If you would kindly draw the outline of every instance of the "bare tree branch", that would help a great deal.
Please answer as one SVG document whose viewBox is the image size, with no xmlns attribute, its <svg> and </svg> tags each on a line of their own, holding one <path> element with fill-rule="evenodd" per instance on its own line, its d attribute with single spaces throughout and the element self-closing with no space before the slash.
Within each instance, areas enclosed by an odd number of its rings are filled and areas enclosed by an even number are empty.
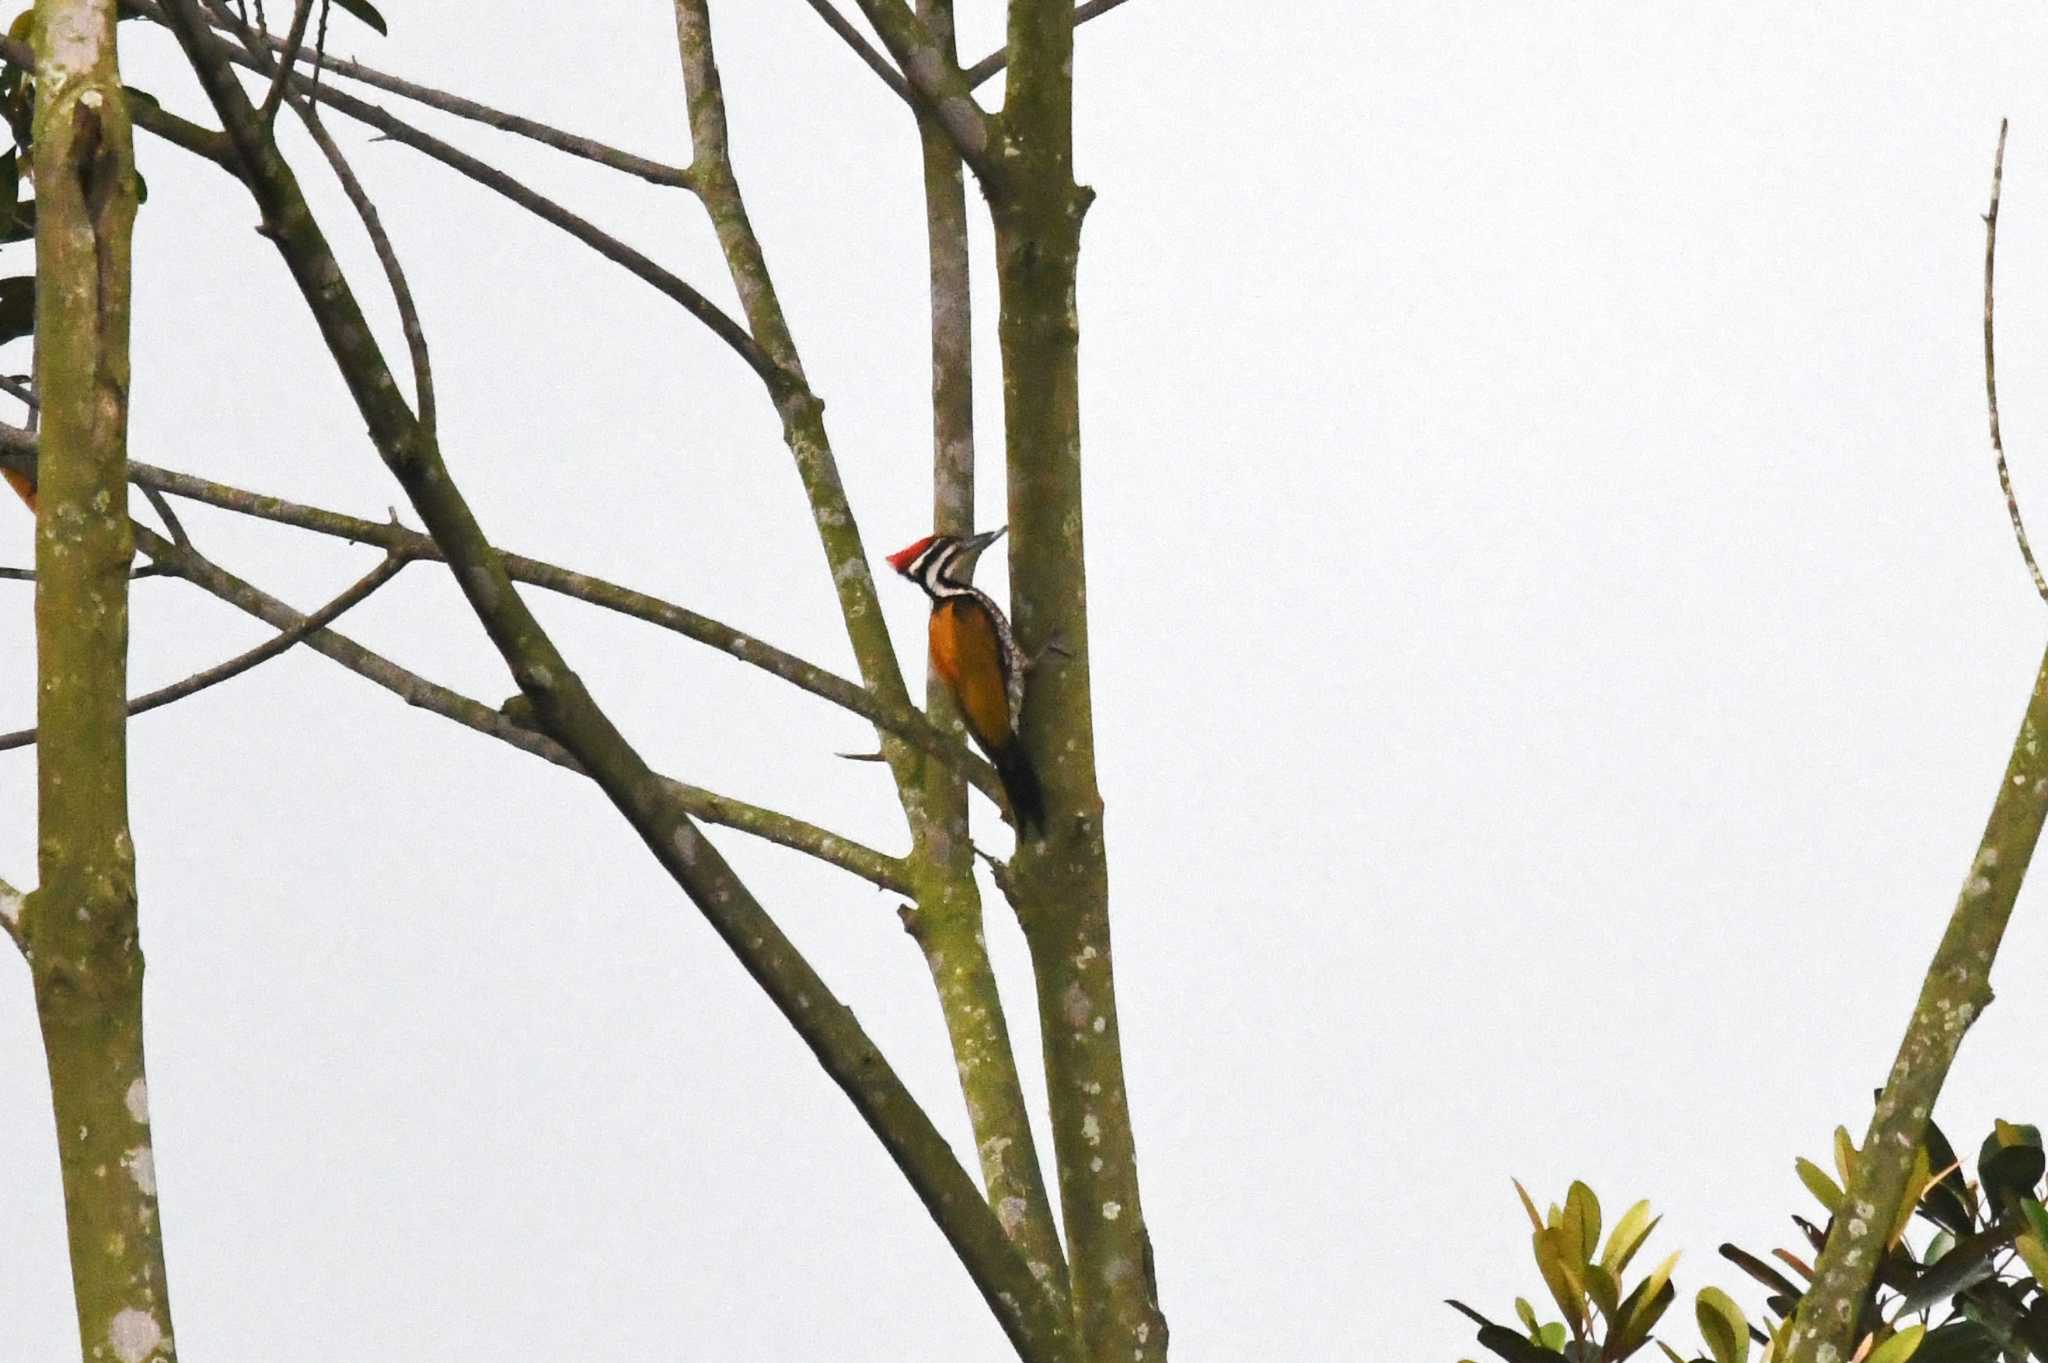
<svg viewBox="0 0 2048 1363">
<path fill-rule="evenodd" d="M 806 0 L 824 21 L 876 74 L 898 97 L 915 106 L 915 96 L 899 72 L 829 0 Z M 1008 49 L 998 49 L 962 71 L 968 89 L 979 88 L 1008 65 Z M 1123 4 L 1127 0 L 1088 0 L 1075 8 L 1074 23 L 1076 27 Z"/>
<path fill-rule="evenodd" d="M 324 70 L 393 93 L 442 112 L 529 139 L 574 156 L 591 161 L 662 186 L 688 188 L 691 180 L 687 169 L 631 153 L 585 137 L 448 92 L 329 55 L 319 60 Z M 272 37 L 267 40 L 275 50 L 283 45 Z M 309 60 L 307 53 L 300 51 L 299 61 Z"/>
<path fill-rule="evenodd" d="M 25 956 L 28 948 L 20 932 L 20 922 L 25 900 L 25 895 L 3 879 L 0 879 L 0 928 Z"/>
<path fill-rule="evenodd" d="M 401 553 L 388 554 L 372 571 L 317 610 L 270 639 L 238 655 L 167 686 L 129 700 L 126 711 L 131 717 L 188 697 L 248 671 L 267 660 L 285 653 L 312 633 L 323 628 L 367 598 L 399 572 L 410 559 Z M 0 752 L 34 744 L 37 730 L 33 727 L 0 735 Z"/>
<path fill-rule="evenodd" d="M 168 500 L 159 490 L 146 487 L 142 489 L 146 499 L 162 519 L 174 542 L 181 544 L 189 544 L 189 536 Z"/>
<path fill-rule="evenodd" d="M 285 55 L 277 68 L 258 114 L 259 120 L 267 126 L 273 124 L 286 92 L 288 75 L 299 54 L 312 11 L 313 0 L 296 0 L 293 16 L 286 36 L 277 48 Z"/>
<path fill-rule="evenodd" d="M 1006 48 L 991 53 L 965 70 L 964 74 L 970 88 L 978 87 L 1007 66 L 1009 55 Z M 1123 4 L 1127 0 L 1089 0 L 1076 6 L 1072 23 L 1077 27 Z"/>
<path fill-rule="evenodd" d="M 294 95 L 293 108 L 330 165 L 370 237 L 398 311 L 415 381 L 415 407 L 421 424 L 431 431 L 437 425 L 437 405 L 427 342 L 418 309 L 401 264 L 376 207 L 310 101 Z M 277 76 L 281 87 L 287 72 L 281 67 Z"/>
<path fill-rule="evenodd" d="M 217 164 L 239 177 L 240 172 L 223 134 L 203 127 L 165 111 L 153 100 L 130 91 L 125 102 L 133 123 L 156 136 Z M 36 70 L 35 54 L 28 44 L 0 33 L 0 60 L 30 73 Z"/>
<path fill-rule="evenodd" d="M 915 101 L 910 88 L 888 57 L 875 48 L 851 21 L 829 0 L 807 0 L 808 4 L 820 17 L 900 99 L 914 106 Z"/>
<path fill-rule="evenodd" d="M 976 101 L 956 61 L 903 0 L 856 0 L 906 79 L 914 103 L 935 120 L 983 185 L 993 187 L 1002 181 L 1005 171 L 994 149 L 996 128 L 992 118 Z"/>
<path fill-rule="evenodd" d="M 1986 226 L 1986 244 L 1984 278 L 1984 361 L 1990 436 L 1996 459 L 1997 472 L 2020 552 L 2039 594 L 2048 601 L 2048 585 L 2032 551 L 2014 491 L 2002 442 L 1997 395 L 1994 332 L 1994 273 L 1997 227 L 2002 185 L 2002 165 L 2007 133 L 2007 120 L 2001 120 L 1989 206 L 1984 218 Z"/>
<path fill-rule="evenodd" d="M 433 432 L 423 429 L 404 403 L 343 271 L 289 168 L 266 135 L 195 0 L 164 0 L 173 29 L 246 168 L 250 192 L 276 230 L 274 239 L 327 343 L 376 448 L 447 558 L 467 601 L 546 732 L 569 750 L 814 1053 L 903 1172 L 1019 1352 L 1032 1360 L 1070 1357 L 1066 1322 L 1048 1303 L 946 1141 L 844 1004 L 830 990 L 603 710 L 521 597 L 447 467 Z"/>
<path fill-rule="evenodd" d="M 327 627 L 335 614 L 332 604 L 307 617 L 193 551 L 170 544 L 143 527 L 137 527 L 138 544 L 173 574 L 282 632 L 262 647 L 280 652 L 300 642 L 417 707 L 584 776 L 589 774 L 558 742 L 493 708 L 418 675 Z M 702 819 L 742 831 L 825 861 L 887 890 L 907 892 L 899 860 L 803 820 L 662 776 L 664 789 Z M 396 550 L 384 564 L 400 564 L 415 557 Z M 327 623 L 314 619 L 328 613 Z"/>
<path fill-rule="evenodd" d="M 715 649 L 853 713 L 962 772 L 1000 810 L 1001 786 L 988 764 L 966 748 L 957 734 L 942 730 L 909 704 L 891 705 L 858 684 L 723 623 L 647 593 L 554 564 L 508 552 L 500 555 L 511 578 L 655 625 Z M 250 517 L 405 554 L 420 561 L 446 561 L 431 538 L 404 527 L 304 505 L 131 460 L 128 477 L 138 485 Z M 36 437 L 20 428 L 0 422 L 0 467 L 34 472 Z"/>
<path fill-rule="evenodd" d="M 784 436 L 806 495 L 840 607 L 841 617 L 867 689 L 893 705 L 909 706 L 909 696 L 880 605 L 855 516 L 845 492 L 820 403 L 808 387 L 800 356 L 736 176 L 707 0 L 673 0 L 698 195 L 709 214 L 750 329 L 791 385 L 777 403 Z M 907 818 L 915 826 L 915 770 L 903 745 L 884 732 L 882 746 Z"/>
<path fill-rule="evenodd" d="M 451 167 L 574 237 L 667 296 L 712 331 L 759 374 L 772 394 L 780 395 L 788 383 L 744 328 L 695 288 L 641 252 L 499 170 L 371 104 L 302 75 L 292 75 L 293 89 Z M 224 60 L 261 72 L 264 65 L 252 54 L 229 43 L 209 27 L 208 33 Z M 160 6 L 145 2 L 136 4 L 137 12 L 153 19 L 163 14 Z"/>
</svg>

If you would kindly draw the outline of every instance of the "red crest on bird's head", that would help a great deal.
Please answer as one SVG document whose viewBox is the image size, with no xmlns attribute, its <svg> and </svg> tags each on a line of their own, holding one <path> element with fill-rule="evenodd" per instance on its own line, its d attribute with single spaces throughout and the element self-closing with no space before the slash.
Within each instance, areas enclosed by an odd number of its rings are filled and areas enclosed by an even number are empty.
<svg viewBox="0 0 2048 1363">
<path fill-rule="evenodd" d="M 934 542 L 935 536 L 926 536 L 897 552 L 887 556 L 887 561 L 900 573 L 908 574 L 911 564 Z"/>
</svg>

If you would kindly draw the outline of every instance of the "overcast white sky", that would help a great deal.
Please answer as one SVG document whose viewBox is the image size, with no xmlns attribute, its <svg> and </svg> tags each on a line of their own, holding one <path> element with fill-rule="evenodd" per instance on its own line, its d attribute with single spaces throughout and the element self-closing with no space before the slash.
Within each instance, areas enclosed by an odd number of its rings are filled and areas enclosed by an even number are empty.
<svg viewBox="0 0 2048 1363">
<path fill-rule="evenodd" d="M 1079 165 L 1093 187 L 1082 302 L 1094 650 L 1127 1057 L 1163 1302 L 1180 1359 L 1458 1358 L 1476 1349 L 1446 1294 L 1498 1313 L 1540 1288 L 1508 1176 L 1549 1197 L 1583 1176 L 1613 1205 L 1654 1198 L 1683 1288 L 1740 1285 L 1715 1244 L 1771 1245 L 1805 1202 L 1790 1163 L 1864 1117 L 1980 830 L 2039 656 L 2045 615 L 2014 553 L 1986 447 L 1979 346 L 1982 213 L 1999 116 L 2012 116 L 2001 260 L 2003 410 L 2021 498 L 2048 522 L 2048 15 L 2032 5 L 1239 4 L 1136 0 L 1081 34 Z M 416 713 L 305 651 L 133 726 L 133 797 L 149 958 L 152 1102 L 178 1340 L 189 1359 L 960 1359 L 1005 1354 L 970 1284 L 850 1108 L 596 794 L 570 776 Z M 426 309 L 451 464 L 498 543 L 645 586 L 851 672 L 807 513 L 754 378 L 669 304 L 546 228 L 404 150 L 351 135 Z M 715 6 L 739 167 L 876 559 L 926 530 L 925 299 L 916 143 L 901 109 L 796 0 Z M 145 143 L 133 446 L 138 457 L 369 515 L 398 501 L 243 195 L 215 171 Z M 884 775 L 832 757 L 864 741 L 852 719 L 684 642 L 545 598 L 538 604 L 587 680 L 667 771 L 901 846 Z M 663 3 L 438 7 L 391 2 L 389 42 L 337 19 L 336 49 L 658 155 L 686 154 L 671 17 Z M 885 895 L 724 833 L 724 846 L 952 1133 L 966 1130 L 927 978 Z M 58 1180 L 26 971 L 5 964 L 0 996 L 0 1363 L 73 1349 Z M 1972 1035 L 1939 1116 L 1972 1146 L 1992 1115 L 2042 1120 L 2044 905 L 2028 892 L 2006 945 L 1999 1001 Z M 457 133 L 726 298 L 710 234 L 692 202 L 464 129 Z M 513 687 L 437 569 L 416 566 L 348 623 L 368 643 L 491 701 Z M 134 681 L 154 685 L 255 641 L 263 631 L 176 582 L 138 587 Z M 204 548 L 302 607 L 331 596 L 369 557 L 193 512 Z M 0 728 L 31 714 L 30 590 L 0 582 Z M 0 876 L 33 879 L 33 758 L 0 755 Z M 129 76 L 187 115 L 205 107 L 162 38 L 130 24 Z M 1020 938 L 990 913 L 1021 1051 L 1036 1055 Z M 985 446 L 997 450 L 991 298 L 979 308 Z M 922 650 L 921 599 L 882 583 L 907 657 Z M 1000 36 L 995 0 L 962 0 L 975 53 Z M 27 561 L 27 518 L 0 514 L 0 563 Z M 992 458 L 982 520 L 1004 517 Z"/>
</svg>

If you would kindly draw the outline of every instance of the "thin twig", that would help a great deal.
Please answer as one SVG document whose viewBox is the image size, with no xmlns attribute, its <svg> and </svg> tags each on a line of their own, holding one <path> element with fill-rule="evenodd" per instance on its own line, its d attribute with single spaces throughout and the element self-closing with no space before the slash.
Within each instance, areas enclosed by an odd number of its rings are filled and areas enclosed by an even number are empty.
<svg viewBox="0 0 2048 1363">
<path fill-rule="evenodd" d="M 457 95 L 337 57 L 323 56 L 315 49 L 316 83 L 321 69 L 400 96 L 451 115 L 533 140 L 556 150 L 609 167 L 661 186 L 688 188 L 691 180 L 687 169 L 628 152 L 587 137 L 573 133 Z M 150 9 L 139 7 L 137 11 L 153 19 L 158 16 Z M 299 61 L 309 60 L 307 53 L 300 52 Z M 275 38 L 269 40 L 273 47 L 281 46 Z"/>
<path fill-rule="evenodd" d="M 1004 68 L 1008 61 L 1008 49 L 998 49 L 966 69 L 964 73 L 970 88 L 978 87 Z M 1073 21 L 1076 28 L 1090 20 L 1123 4 L 1127 0 L 1090 0 L 1076 7 Z"/>
<path fill-rule="evenodd" d="M 290 71 L 299 54 L 311 15 L 313 0 L 296 0 L 293 17 L 286 36 L 277 46 L 284 59 L 278 64 L 258 115 L 260 122 L 267 127 L 272 126 L 286 93 Z"/>
<path fill-rule="evenodd" d="M 910 88 L 888 57 L 874 47 L 851 21 L 828 0 L 807 0 L 808 4 L 820 17 L 898 97 L 908 103 L 914 103 Z"/>
<path fill-rule="evenodd" d="M 990 766 L 967 749 L 958 734 L 945 732 L 909 704 L 893 705 L 859 684 L 728 625 L 661 598 L 572 569 L 505 551 L 501 556 L 511 579 L 650 623 L 717 650 L 847 710 L 962 772 L 987 797 L 1001 807 L 1000 785 Z M 131 461 L 127 473 L 134 484 L 250 517 L 356 543 L 402 552 L 423 561 L 445 562 L 443 552 L 428 536 L 394 523 L 369 520 L 261 494 L 176 471 Z M 0 421 L 0 466 L 33 473 L 37 439 L 22 429 Z"/>
<path fill-rule="evenodd" d="M 136 526 L 137 546 L 163 563 L 170 573 L 296 638 L 310 648 L 397 695 L 408 704 L 453 721 L 578 774 L 588 775 L 572 755 L 551 737 L 515 722 L 498 710 L 424 678 L 327 627 L 305 628 L 307 617 L 189 549 L 179 549 L 143 526 Z M 885 889 L 906 893 L 900 861 L 799 819 L 661 776 L 662 786 L 699 818 L 743 831 L 823 860 Z"/>
<path fill-rule="evenodd" d="M 320 14 L 314 46 L 312 78 L 317 88 L 327 64 L 326 48 L 332 0 L 320 0 Z"/>
<path fill-rule="evenodd" d="M 158 489 L 143 487 L 144 496 L 162 519 L 174 542 L 182 546 L 189 545 L 190 540 L 181 522 L 167 500 Z"/>
<path fill-rule="evenodd" d="M 0 391 L 16 398 L 32 411 L 39 410 L 40 403 L 32 387 L 30 387 L 24 376 L 0 376 Z"/>
<path fill-rule="evenodd" d="M 778 403 L 784 441 L 792 455 L 830 573 L 841 616 L 866 689 L 896 709 L 912 709 L 892 639 L 886 625 L 857 520 L 850 505 L 818 399 L 804 384 L 802 361 L 760 241 L 752 225 L 735 170 L 707 0 L 673 0 L 699 201 L 709 213 L 749 330 L 793 385 L 787 399 Z M 907 820 L 914 822 L 916 765 L 908 748 L 884 733 L 881 739 Z"/>
<path fill-rule="evenodd" d="M 1994 273 L 1997 225 L 2002 185 L 2002 165 L 2007 133 L 2007 121 L 2001 119 L 1988 213 L 1983 216 L 1986 227 L 1986 245 L 1984 279 L 1984 356 L 1990 435 L 1996 458 L 1996 467 L 2019 549 L 2039 594 L 2048 602 L 2048 584 L 2031 548 L 2013 487 L 2002 442 L 1996 383 L 1994 331 Z"/>
<path fill-rule="evenodd" d="M 915 106 L 915 99 L 911 89 L 895 66 L 828 0 L 806 0 L 809 5 L 900 99 Z M 963 70 L 963 74 L 969 90 L 980 87 L 1008 65 L 1008 50 L 1000 48 Z M 1127 0 L 1089 0 L 1075 8 L 1074 22 L 1077 27 L 1123 4 Z"/>
<path fill-rule="evenodd" d="M 856 0 L 860 8 L 907 81 L 914 106 L 934 119 L 984 186 L 992 192 L 1006 180 L 1007 169 L 995 145 L 996 120 L 975 101 L 957 62 L 945 51 L 904 0 Z"/>
<path fill-rule="evenodd" d="M 295 95 L 292 101 L 295 112 L 327 160 L 363 224 L 382 267 L 399 314 L 415 382 L 416 398 L 415 407 L 420 424 L 430 432 L 437 428 L 437 407 L 428 346 L 418 309 L 401 264 L 378 211 L 346 157 L 326 129 L 313 102 Z M 284 80 L 285 71 L 280 67 L 279 80 Z"/>
<path fill-rule="evenodd" d="M 370 572 L 326 604 L 264 642 L 240 654 L 169 685 L 129 700 L 126 711 L 131 717 L 167 705 L 241 675 L 273 657 L 283 654 L 367 598 L 393 577 L 411 560 L 407 555 L 392 552 Z M 34 744 L 37 730 L 33 727 L 0 735 L 0 752 Z"/>
<path fill-rule="evenodd" d="M 509 175 L 375 106 L 326 84 L 315 84 L 309 77 L 294 74 L 293 88 L 325 105 L 439 161 L 571 235 L 670 298 L 719 337 L 758 373 L 773 395 L 781 396 L 790 383 L 742 326 L 691 285 L 634 248 Z M 248 51 L 223 43 L 222 56 L 238 65 L 261 72 L 266 68 Z M 136 13 L 162 22 L 159 7 L 145 2 L 136 4 Z"/>
</svg>

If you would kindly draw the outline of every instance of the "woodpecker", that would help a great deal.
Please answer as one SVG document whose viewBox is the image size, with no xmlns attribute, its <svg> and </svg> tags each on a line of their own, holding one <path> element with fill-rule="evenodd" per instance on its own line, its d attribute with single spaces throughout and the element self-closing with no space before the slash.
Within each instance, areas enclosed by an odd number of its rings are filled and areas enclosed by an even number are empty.
<svg viewBox="0 0 2048 1363">
<path fill-rule="evenodd" d="M 1044 797 L 1037 775 L 1019 742 L 1018 731 L 1024 696 L 1026 661 L 1017 646 L 1009 622 L 993 600 L 970 584 L 973 568 L 981 552 L 1005 532 L 1006 528 L 967 537 L 926 536 L 887 558 L 893 568 L 922 587 L 933 603 L 929 628 L 931 665 L 952 691 L 971 736 L 991 760 L 1004 787 L 1020 834 L 1044 828 Z"/>
</svg>

